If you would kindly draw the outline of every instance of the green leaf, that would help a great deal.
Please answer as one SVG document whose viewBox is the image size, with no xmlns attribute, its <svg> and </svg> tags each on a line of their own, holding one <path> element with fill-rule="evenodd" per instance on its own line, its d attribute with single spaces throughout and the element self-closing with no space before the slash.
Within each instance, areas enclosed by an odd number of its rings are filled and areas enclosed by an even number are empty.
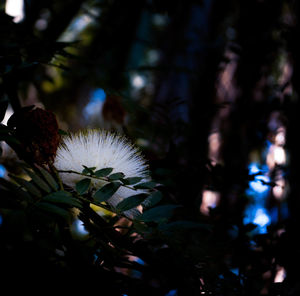
<svg viewBox="0 0 300 296">
<path fill-rule="evenodd" d="M 7 134 L 0 134 L 0 141 L 4 141 L 8 144 L 15 144 L 19 145 L 21 144 L 19 140 L 12 136 Z"/>
<path fill-rule="evenodd" d="M 94 173 L 96 177 L 105 177 L 109 175 L 113 170 L 113 168 L 105 168 L 98 170 Z"/>
<path fill-rule="evenodd" d="M 39 176 L 30 170 L 25 168 L 24 169 L 28 175 L 29 175 L 32 180 L 39 188 L 48 193 L 52 192 L 51 191 L 51 189 L 47 184 L 47 183 L 42 180 Z"/>
<path fill-rule="evenodd" d="M 157 223 L 166 221 L 167 220 L 171 217 L 175 209 L 179 207 L 178 205 L 161 205 L 163 206 L 158 206 L 150 209 L 146 211 L 140 216 L 137 219 L 145 222 L 157 222 Z"/>
<path fill-rule="evenodd" d="M 159 191 L 154 191 L 154 193 L 153 191 L 145 201 L 143 204 L 144 208 L 150 208 L 152 207 L 161 201 L 163 196 L 161 192 Z"/>
<path fill-rule="evenodd" d="M 96 167 L 90 167 L 90 168 L 83 165 L 84 169 L 82 171 L 83 174 L 87 174 L 92 175 L 94 174 L 94 169 L 95 171 Z"/>
<path fill-rule="evenodd" d="M 133 185 L 139 182 L 144 178 L 141 177 L 130 177 L 128 178 L 127 178 L 120 180 L 124 183 L 122 184 L 129 185 Z"/>
<path fill-rule="evenodd" d="M 110 181 L 120 180 L 120 179 L 124 178 L 125 175 L 121 172 L 119 172 L 109 175 L 109 177 L 108 177 Z"/>
<path fill-rule="evenodd" d="M 156 185 L 156 183 L 154 182 L 149 181 L 149 182 L 140 183 L 140 184 L 134 186 L 135 189 L 153 189 Z"/>
<path fill-rule="evenodd" d="M 137 194 L 126 198 L 118 204 L 117 203 L 116 209 L 120 211 L 126 211 L 131 209 L 134 208 L 142 203 L 148 195 L 143 193 L 141 194 Z"/>
<path fill-rule="evenodd" d="M 67 137 L 68 134 L 69 133 L 61 129 L 58 129 L 59 136 L 60 135 L 66 135 Z"/>
<path fill-rule="evenodd" d="M 101 202 L 106 201 L 118 190 L 121 185 L 121 183 L 117 182 L 113 182 L 109 183 L 100 188 L 99 190 L 95 192 L 94 196 L 93 196 L 96 201 Z"/>
<path fill-rule="evenodd" d="M 75 198 L 69 193 L 65 191 L 59 191 L 52 193 L 44 197 L 43 200 L 44 201 L 52 203 L 56 203 L 68 205 L 68 206 L 81 208 L 82 206 L 80 202 L 80 201 Z"/>
<path fill-rule="evenodd" d="M 55 191 L 59 189 L 59 185 L 58 184 L 49 172 L 44 169 L 45 168 L 39 167 L 39 171 L 40 171 L 44 178 L 51 187 Z"/>
<path fill-rule="evenodd" d="M 87 178 L 83 179 L 76 183 L 76 191 L 81 195 L 87 192 L 88 189 L 91 183 L 91 179 Z"/>
<path fill-rule="evenodd" d="M 2 178 L 0 178 L 0 185 L 1 185 L 7 189 L 8 189 L 14 193 L 19 197 L 23 199 L 29 201 L 27 200 L 32 200 L 32 197 L 25 191 L 19 186 L 18 186 L 13 183 L 6 180 Z"/>
<path fill-rule="evenodd" d="M 39 189 L 34 185 L 30 182 L 27 181 L 23 179 L 13 175 L 8 175 L 13 179 L 17 182 L 17 183 L 23 187 L 30 193 L 34 196 L 39 197 L 43 196 L 42 195 Z"/>
<path fill-rule="evenodd" d="M 37 203 L 36 206 L 37 207 L 40 209 L 45 211 L 51 214 L 54 214 L 59 216 L 63 218 L 64 219 L 69 221 L 71 217 L 71 215 L 69 211 L 53 204 L 46 202 L 42 202 L 44 201 Z"/>
</svg>

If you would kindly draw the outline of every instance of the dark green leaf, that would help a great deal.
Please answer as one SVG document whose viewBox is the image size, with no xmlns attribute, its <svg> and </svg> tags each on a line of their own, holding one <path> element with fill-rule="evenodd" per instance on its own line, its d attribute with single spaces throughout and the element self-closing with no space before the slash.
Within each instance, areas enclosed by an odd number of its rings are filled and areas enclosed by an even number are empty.
<svg viewBox="0 0 300 296">
<path fill-rule="evenodd" d="M 146 211 L 140 216 L 139 215 L 138 219 L 145 222 L 162 222 L 168 220 L 172 215 L 175 209 L 179 207 L 178 205 L 164 205 L 156 207 L 150 209 Z"/>
<path fill-rule="evenodd" d="M 82 171 L 83 174 L 87 174 L 92 175 L 94 174 L 94 169 L 95 171 L 96 167 L 90 167 L 90 168 L 83 165 L 84 169 Z"/>
<path fill-rule="evenodd" d="M 113 181 L 122 179 L 122 177 L 123 179 L 125 175 L 121 172 L 119 172 L 109 175 L 109 180 Z"/>
<path fill-rule="evenodd" d="M 105 168 L 98 170 L 94 173 L 96 175 L 94 176 L 101 177 L 105 177 L 109 175 L 113 170 L 113 168 Z"/>
<path fill-rule="evenodd" d="M 120 211 L 126 211 L 131 209 L 141 204 L 145 199 L 145 198 L 149 195 L 141 193 L 143 194 L 139 194 L 131 196 L 126 198 L 122 201 L 116 206 L 116 209 Z"/>
<path fill-rule="evenodd" d="M 19 145 L 20 143 L 20 141 L 14 137 L 8 134 L 0 134 L 0 141 L 4 141 L 8 144 L 15 144 Z"/>
<path fill-rule="evenodd" d="M 91 183 L 91 179 L 87 178 L 83 179 L 76 183 L 76 191 L 81 195 L 87 192 L 88 189 Z"/>
<path fill-rule="evenodd" d="M 119 188 L 121 185 L 121 183 L 113 182 L 111 183 L 109 183 L 104 186 L 97 191 L 96 192 L 93 197 L 96 201 L 101 202 L 108 200 Z"/>
<path fill-rule="evenodd" d="M 45 168 L 40 167 L 39 170 L 43 176 L 44 178 L 51 187 L 51 188 L 55 190 L 55 191 L 59 189 L 59 185 L 58 184 L 49 172 L 44 169 Z"/>
<path fill-rule="evenodd" d="M 30 170 L 25 168 L 24 169 L 26 172 L 31 178 L 34 183 L 41 189 L 48 193 L 52 192 L 51 191 L 51 189 L 47 184 L 47 183 L 42 180 L 39 176 Z"/>
<path fill-rule="evenodd" d="M 25 200 L 30 200 L 32 199 L 30 195 L 20 187 L 2 178 L 0 178 L 0 185 L 8 189 L 14 193 L 21 198 Z"/>
<path fill-rule="evenodd" d="M 18 184 L 25 188 L 28 192 L 37 197 L 41 197 L 42 195 L 39 189 L 34 185 L 32 183 L 25 180 L 16 176 L 12 175 L 10 175 L 11 178 L 15 180 Z"/>
<path fill-rule="evenodd" d="M 43 198 L 43 201 L 54 203 L 59 203 L 67 205 L 73 207 L 78 207 L 80 208 L 82 206 L 80 202 L 80 201 L 75 198 L 69 193 L 65 191 L 58 191 L 48 195 Z"/>
<path fill-rule="evenodd" d="M 141 177 L 131 177 L 127 178 L 120 180 L 126 185 L 133 185 L 139 182 L 144 178 Z"/>
<path fill-rule="evenodd" d="M 140 184 L 134 186 L 135 189 L 153 189 L 156 185 L 156 183 L 154 182 L 149 181 L 149 182 L 140 183 Z"/>
<path fill-rule="evenodd" d="M 71 216 L 70 212 L 67 210 L 53 204 L 46 202 L 40 202 L 36 204 L 36 207 L 49 213 L 54 214 L 60 216 L 66 220 L 69 220 Z"/>
<path fill-rule="evenodd" d="M 139 233 L 144 234 L 151 229 L 149 228 L 151 227 L 147 227 L 149 226 L 145 224 L 140 222 L 140 221 L 135 220 L 133 221 L 134 231 L 137 231 Z"/>
<path fill-rule="evenodd" d="M 152 192 L 150 196 L 147 198 L 143 204 L 144 207 L 147 208 L 153 207 L 155 205 L 161 201 L 162 197 L 163 197 L 161 192 L 159 191 L 156 191 Z"/>
<path fill-rule="evenodd" d="M 65 131 L 61 129 L 59 129 L 58 132 L 60 135 L 67 135 L 69 134 Z"/>
</svg>

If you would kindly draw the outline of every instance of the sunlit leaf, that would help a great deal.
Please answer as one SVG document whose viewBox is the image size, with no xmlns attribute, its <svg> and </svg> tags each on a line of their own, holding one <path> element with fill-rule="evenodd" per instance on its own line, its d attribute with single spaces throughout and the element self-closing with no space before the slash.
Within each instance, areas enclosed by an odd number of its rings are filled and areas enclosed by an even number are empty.
<svg viewBox="0 0 300 296">
<path fill-rule="evenodd" d="M 112 183 L 109 183 L 100 188 L 99 190 L 95 192 L 94 196 L 93 196 L 96 201 L 101 202 L 108 200 L 119 188 L 121 185 L 121 183 L 114 182 L 110 182 Z"/>
</svg>

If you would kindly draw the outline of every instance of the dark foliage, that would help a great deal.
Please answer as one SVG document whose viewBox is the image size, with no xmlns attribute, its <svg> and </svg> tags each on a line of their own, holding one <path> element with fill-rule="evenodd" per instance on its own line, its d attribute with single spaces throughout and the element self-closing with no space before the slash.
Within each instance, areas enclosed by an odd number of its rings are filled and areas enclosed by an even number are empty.
<svg viewBox="0 0 300 296">
<path fill-rule="evenodd" d="M 299 5 L 296 0 L 198 1 L 128 1 L 116 0 L 44 1 L 25 1 L 23 21 L 16 22 L 1 9 L 0 18 L 0 114 L 1 168 L 6 171 L 0 179 L 0 238 L 1 286 L 14 290 L 21 281 L 23 291 L 37 291 L 41 288 L 58 291 L 76 292 L 80 289 L 115 295 L 214 295 L 218 296 L 299 295 L 299 199 L 298 172 L 300 167 L 298 134 L 300 81 L 299 68 Z M 101 127 L 119 132 L 136 143 L 148 161 L 152 180 L 145 182 L 138 177 L 127 178 L 123 173 L 109 168 L 83 167 L 81 172 L 67 171 L 63 173 L 80 175 L 81 179 L 72 189 L 62 182 L 53 162 L 61 137 L 74 130 Z M 129 197 L 113 207 L 106 202 L 121 187 L 146 191 Z M 132 219 L 123 213 L 138 207 L 143 208 L 143 214 Z M 73 227 L 78 218 L 83 224 L 86 232 L 80 233 Z M 93 181 L 105 182 L 101 188 L 92 190 Z"/>
</svg>

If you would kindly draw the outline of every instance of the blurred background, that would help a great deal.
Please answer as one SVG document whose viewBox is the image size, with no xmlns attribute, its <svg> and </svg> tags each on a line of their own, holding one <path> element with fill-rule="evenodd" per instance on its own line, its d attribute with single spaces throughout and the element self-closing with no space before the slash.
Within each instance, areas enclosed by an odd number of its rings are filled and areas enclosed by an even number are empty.
<svg viewBox="0 0 300 296">
<path fill-rule="evenodd" d="M 67 131 L 76 131 L 83 128 L 106 128 L 124 134 L 139 146 L 149 162 L 153 178 L 165 185 L 166 199 L 184 206 L 182 216 L 219 223 L 218 232 L 229 227 L 234 235 L 239 227 L 253 226 L 247 234 L 250 239 L 249 249 L 258 251 L 251 259 L 252 273 L 260 270 L 262 280 L 277 283 L 287 280 L 292 286 L 297 283 L 299 271 L 299 244 L 297 238 L 299 227 L 300 190 L 298 179 L 300 145 L 298 140 L 300 79 L 299 38 L 299 3 L 295 0 L 199 0 L 189 1 L 129 0 L 67 0 L 63 1 L 7 0 L 1 4 L 0 34 L 1 104 L 8 104 L 3 123 L 21 106 L 35 105 L 53 111 L 57 117 L 60 129 Z M 237 244 L 232 265 L 232 272 L 239 274 L 242 265 L 245 271 L 249 263 L 241 245 Z M 3 177 L 14 168 L 14 156 L 3 143 L 0 173 Z M 266 285 L 258 293 L 270 293 Z M 257 250 L 263 240 L 263 250 Z M 253 240 L 258 235 L 261 241 Z"/>
</svg>

